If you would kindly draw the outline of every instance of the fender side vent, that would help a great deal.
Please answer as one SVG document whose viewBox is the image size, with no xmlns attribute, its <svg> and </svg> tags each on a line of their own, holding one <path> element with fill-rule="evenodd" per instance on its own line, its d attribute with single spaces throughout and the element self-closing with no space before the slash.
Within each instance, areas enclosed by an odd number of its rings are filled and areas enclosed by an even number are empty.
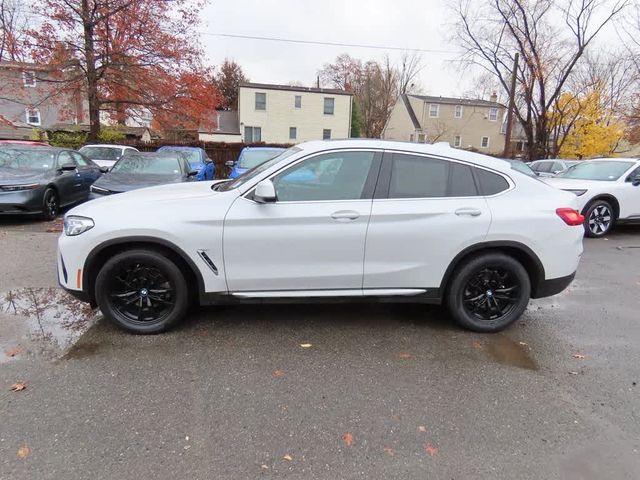
<svg viewBox="0 0 640 480">
<path fill-rule="evenodd" d="M 216 276 L 217 274 L 218 276 L 218 270 L 216 266 L 209 256 L 207 254 L 205 250 L 199 250 L 197 251 L 199 255 L 210 268 Z"/>
</svg>

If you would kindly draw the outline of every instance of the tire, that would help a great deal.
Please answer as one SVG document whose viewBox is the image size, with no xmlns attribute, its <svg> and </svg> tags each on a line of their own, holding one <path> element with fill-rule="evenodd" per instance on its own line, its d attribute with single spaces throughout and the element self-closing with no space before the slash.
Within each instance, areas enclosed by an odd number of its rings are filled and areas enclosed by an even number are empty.
<svg viewBox="0 0 640 480">
<path fill-rule="evenodd" d="M 604 236 L 612 230 L 615 223 L 615 217 L 614 210 L 611 204 L 604 200 L 597 200 L 588 206 L 585 212 L 584 228 L 586 236 L 592 238 L 600 238 Z"/>
<path fill-rule="evenodd" d="M 42 218 L 47 221 L 51 221 L 57 218 L 60 211 L 60 204 L 59 197 L 56 191 L 52 188 L 47 188 L 44 193 L 43 198 L 43 205 Z"/>
<path fill-rule="evenodd" d="M 476 332 L 493 333 L 503 330 L 519 318 L 527 307 L 530 298 L 531 284 L 529 276 L 524 267 L 512 257 L 499 253 L 485 253 L 466 261 L 455 269 L 447 290 L 445 301 L 447 307 L 454 320 L 462 327 Z"/>
<path fill-rule="evenodd" d="M 187 284 L 183 275 L 177 265 L 163 254 L 152 250 L 131 250 L 117 254 L 106 262 L 97 275 L 95 284 L 96 300 L 104 316 L 119 327 L 136 334 L 153 334 L 162 332 L 170 328 L 184 318 L 189 306 L 189 294 Z"/>
</svg>

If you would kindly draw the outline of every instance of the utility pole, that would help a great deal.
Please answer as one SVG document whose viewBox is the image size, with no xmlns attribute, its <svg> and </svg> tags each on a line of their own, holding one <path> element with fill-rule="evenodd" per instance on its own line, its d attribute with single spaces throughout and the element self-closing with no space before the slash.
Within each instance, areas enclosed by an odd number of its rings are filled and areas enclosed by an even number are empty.
<svg viewBox="0 0 640 480">
<path fill-rule="evenodd" d="M 513 113 L 515 106 L 515 92 L 517 77 L 517 71 L 519 59 L 519 53 L 516 52 L 514 60 L 514 64 L 512 72 L 509 99 L 505 137 L 505 143 L 503 157 L 506 158 L 510 158 L 511 154 L 511 141 L 513 122 Z"/>
</svg>

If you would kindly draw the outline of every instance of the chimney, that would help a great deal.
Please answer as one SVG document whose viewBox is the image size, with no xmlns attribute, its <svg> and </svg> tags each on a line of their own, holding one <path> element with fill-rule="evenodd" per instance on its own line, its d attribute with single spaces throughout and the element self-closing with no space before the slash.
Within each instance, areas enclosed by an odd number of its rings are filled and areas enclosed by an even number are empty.
<svg viewBox="0 0 640 480">
<path fill-rule="evenodd" d="M 496 103 L 498 99 L 497 92 L 493 91 L 490 97 L 490 101 Z"/>
</svg>

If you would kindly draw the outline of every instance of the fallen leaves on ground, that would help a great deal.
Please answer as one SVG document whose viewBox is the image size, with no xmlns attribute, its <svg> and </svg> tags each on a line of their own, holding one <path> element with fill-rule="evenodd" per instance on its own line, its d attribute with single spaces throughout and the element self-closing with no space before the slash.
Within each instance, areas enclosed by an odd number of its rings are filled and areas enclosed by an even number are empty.
<svg viewBox="0 0 640 480">
<path fill-rule="evenodd" d="M 289 461 L 289 462 L 293 460 L 293 457 L 291 455 L 287 454 L 286 453 L 283 457 L 284 460 Z"/>
<path fill-rule="evenodd" d="M 483 346 L 481 342 L 476 340 L 472 342 L 472 345 L 474 349 L 481 350 L 483 349 Z"/>
<path fill-rule="evenodd" d="M 437 456 L 439 453 L 439 449 L 428 442 L 426 445 L 425 443 L 424 449 L 426 454 L 432 457 Z"/>
<path fill-rule="evenodd" d="M 18 345 L 18 346 L 15 347 L 9 350 L 5 351 L 5 355 L 9 357 L 14 357 L 24 352 L 24 348 L 23 347 Z"/>
<path fill-rule="evenodd" d="M 419 426 L 418 429 L 421 432 L 425 432 L 427 431 L 425 426 Z"/>
<path fill-rule="evenodd" d="M 30 448 L 25 445 L 24 445 L 20 447 L 17 452 L 17 456 L 21 459 L 25 459 L 30 453 Z"/>
<path fill-rule="evenodd" d="M 517 343 L 521 346 L 527 346 L 529 345 L 525 342 L 520 341 L 520 342 Z"/>
<path fill-rule="evenodd" d="M 263 464 L 261 466 L 262 469 L 269 469 L 269 467 L 267 465 Z"/>
<path fill-rule="evenodd" d="M 286 374 L 285 370 L 277 369 L 273 371 L 272 375 L 276 378 L 281 378 L 285 376 Z"/>
<path fill-rule="evenodd" d="M 303 343 L 305 344 L 300 344 L 300 347 L 305 348 L 311 348 L 312 346 L 312 344 L 308 343 Z"/>
<path fill-rule="evenodd" d="M 584 359 L 587 357 L 584 354 L 576 353 L 574 355 L 573 353 L 573 358 L 576 359 Z"/>
<path fill-rule="evenodd" d="M 569 371 L 568 373 L 571 375 L 577 375 L 580 373 L 576 371 Z"/>
<path fill-rule="evenodd" d="M 383 449 L 384 453 L 390 456 L 394 456 L 394 450 L 392 448 L 388 447 L 384 447 Z"/>
<path fill-rule="evenodd" d="M 61 220 L 56 220 L 54 221 L 49 223 L 46 229 L 46 232 L 51 233 L 59 233 L 63 231 L 63 221 Z"/>
<path fill-rule="evenodd" d="M 409 359 L 413 356 L 408 352 L 400 352 L 398 355 L 399 358 L 402 359 Z"/>
<path fill-rule="evenodd" d="M 352 446 L 354 442 L 354 438 L 352 434 L 350 433 L 346 433 L 342 435 L 342 439 L 345 444 L 347 447 L 351 447 Z"/>
<path fill-rule="evenodd" d="M 27 388 L 27 384 L 23 382 L 19 382 L 12 385 L 11 384 L 10 390 L 15 392 L 19 392 L 26 389 Z"/>
</svg>

